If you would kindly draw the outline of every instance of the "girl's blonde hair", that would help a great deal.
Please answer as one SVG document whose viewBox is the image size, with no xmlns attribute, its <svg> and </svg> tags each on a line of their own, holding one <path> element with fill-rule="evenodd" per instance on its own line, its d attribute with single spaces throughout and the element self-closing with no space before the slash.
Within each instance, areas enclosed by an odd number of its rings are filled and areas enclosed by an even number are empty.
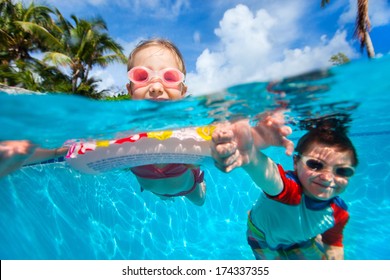
<svg viewBox="0 0 390 280">
<path fill-rule="evenodd" d="M 179 66 L 179 70 L 185 74 L 186 74 L 186 70 L 184 60 L 182 55 L 180 51 L 173 43 L 168 40 L 160 38 L 154 38 L 156 39 L 145 40 L 140 42 L 134 49 L 130 54 L 128 59 L 127 70 L 128 71 L 133 67 L 134 59 L 135 54 L 141 50 L 146 48 L 147 47 L 157 45 L 157 46 L 161 46 L 169 50 L 174 54 L 176 55 Z"/>
</svg>

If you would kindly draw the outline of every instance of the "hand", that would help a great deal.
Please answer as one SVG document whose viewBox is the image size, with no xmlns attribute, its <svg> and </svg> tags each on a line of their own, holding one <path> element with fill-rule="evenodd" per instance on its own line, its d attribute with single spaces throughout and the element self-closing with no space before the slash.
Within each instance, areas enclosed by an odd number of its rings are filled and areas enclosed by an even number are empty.
<svg viewBox="0 0 390 280">
<path fill-rule="evenodd" d="M 218 124 L 212 135 L 211 153 L 214 159 L 215 165 L 221 170 L 225 172 L 229 172 L 235 168 L 248 164 L 253 153 L 256 153 L 255 149 L 254 140 L 252 136 L 252 129 L 249 124 L 248 120 L 242 120 L 232 124 L 228 123 Z"/>
<path fill-rule="evenodd" d="M 25 140 L 17 140 L 13 141 L 4 141 L 0 142 L 0 177 L 4 176 L 21 167 L 28 158 L 33 154 L 37 147 L 37 146 L 29 141 Z"/>
<path fill-rule="evenodd" d="M 252 161 L 256 160 L 256 151 L 260 149 L 264 149 L 270 146 L 278 146 L 285 147 L 287 155 L 292 155 L 294 148 L 294 143 L 286 138 L 292 132 L 291 128 L 285 125 L 284 114 L 280 111 L 265 113 L 255 127 L 250 127 L 248 120 L 243 120 L 233 123 L 224 123 L 217 125 L 212 137 L 211 153 L 214 159 L 216 167 L 225 172 L 229 172 L 235 168 L 246 165 Z"/>
<path fill-rule="evenodd" d="M 287 155 L 291 156 L 294 150 L 294 146 L 293 142 L 285 138 L 292 133 L 292 129 L 285 125 L 284 115 L 282 111 L 275 111 L 273 112 L 268 112 L 261 115 L 261 118 L 254 128 L 252 128 L 253 132 L 252 133 L 254 140 L 255 146 L 259 149 L 264 149 L 270 146 L 276 146 L 285 147 Z"/>
</svg>

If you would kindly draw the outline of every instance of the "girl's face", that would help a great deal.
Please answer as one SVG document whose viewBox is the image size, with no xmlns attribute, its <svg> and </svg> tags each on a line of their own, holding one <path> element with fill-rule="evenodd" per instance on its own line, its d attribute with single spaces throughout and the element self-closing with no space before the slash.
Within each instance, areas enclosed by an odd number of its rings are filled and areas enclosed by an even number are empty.
<svg viewBox="0 0 390 280">
<path fill-rule="evenodd" d="M 334 147 L 330 147 L 317 143 L 313 143 L 303 155 L 294 159 L 294 168 L 303 187 L 304 193 L 308 196 L 320 200 L 328 200 L 344 192 L 349 182 L 349 177 L 339 175 L 342 174 L 347 174 L 348 168 L 352 166 L 352 161 L 351 152 L 347 151 L 340 151 Z M 321 163 L 322 168 L 314 168 L 317 160 Z M 307 160 L 311 158 L 311 162 Z"/>
<path fill-rule="evenodd" d="M 165 85 L 159 77 L 155 77 L 146 84 L 136 85 L 133 83 L 127 84 L 128 93 L 132 96 L 132 99 L 138 100 L 142 99 L 167 100 L 175 100 L 183 98 L 187 88 L 182 82 L 178 85 L 170 86 Z M 153 71 L 158 71 L 167 68 L 174 68 L 179 69 L 178 57 L 170 50 L 162 46 L 153 45 L 145 48 L 137 52 L 134 57 L 133 67 L 142 66 L 148 68 Z"/>
</svg>

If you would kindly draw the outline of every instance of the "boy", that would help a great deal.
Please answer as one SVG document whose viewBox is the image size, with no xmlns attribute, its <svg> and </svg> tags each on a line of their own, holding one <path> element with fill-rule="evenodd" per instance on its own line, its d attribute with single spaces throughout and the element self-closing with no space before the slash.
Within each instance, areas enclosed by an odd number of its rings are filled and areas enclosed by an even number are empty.
<svg viewBox="0 0 390 280">
<path fill-rule="evenodd" d="M 263 191 L 258 200 L 249 213 L 247 233 L 248 243 L 251 247 L 256 259 L 344 259 L 344 253 L 342 241 L 343 231 L 349 217 L 346 205 L 338 195 L 344 192 L 358 162 L 356 151 L 352 143 L 343 130 L 324 125 L 311 130 L 300 139 L 295 150 L 294 161 L 294 171 L 286 171 L 259 150 L 269 145 L 282 146 L 286 147 L 288 155 L 292 153 L 292 142 L 285 138 L 289 133 L 280 121 L 275 121 L 270 115 L 254 128 L 251 128 L 247 122 L 220 126 L 213 133 L 212 154 L 218 167 L 223 171 L 228 172 L 234 168 L 242 166 L 255 182 Z M 285 130 L 282 134 L 281 129 Z"/>
</svg>

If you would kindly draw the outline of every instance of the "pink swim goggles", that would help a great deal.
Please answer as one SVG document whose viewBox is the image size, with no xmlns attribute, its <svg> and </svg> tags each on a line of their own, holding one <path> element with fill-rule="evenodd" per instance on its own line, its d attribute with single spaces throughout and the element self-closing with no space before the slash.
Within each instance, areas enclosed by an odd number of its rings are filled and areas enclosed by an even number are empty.
<svg viewBox="0 0 390 280">
<path fill-rule="evenodd" d="M 184 81 L 185 76 L 182 72 L 175 68 L 166 68 L 158 71 L 154 71 L 146 67 L 141 66 L 137 66 L 132 68 L 128 73 L 128 77 L 130 81 L 136 85 L 145 85 L 151 81 L 154 77 L 158 77 L 162 82 L 166 86 L 177 86 Z"/>
</svg>

